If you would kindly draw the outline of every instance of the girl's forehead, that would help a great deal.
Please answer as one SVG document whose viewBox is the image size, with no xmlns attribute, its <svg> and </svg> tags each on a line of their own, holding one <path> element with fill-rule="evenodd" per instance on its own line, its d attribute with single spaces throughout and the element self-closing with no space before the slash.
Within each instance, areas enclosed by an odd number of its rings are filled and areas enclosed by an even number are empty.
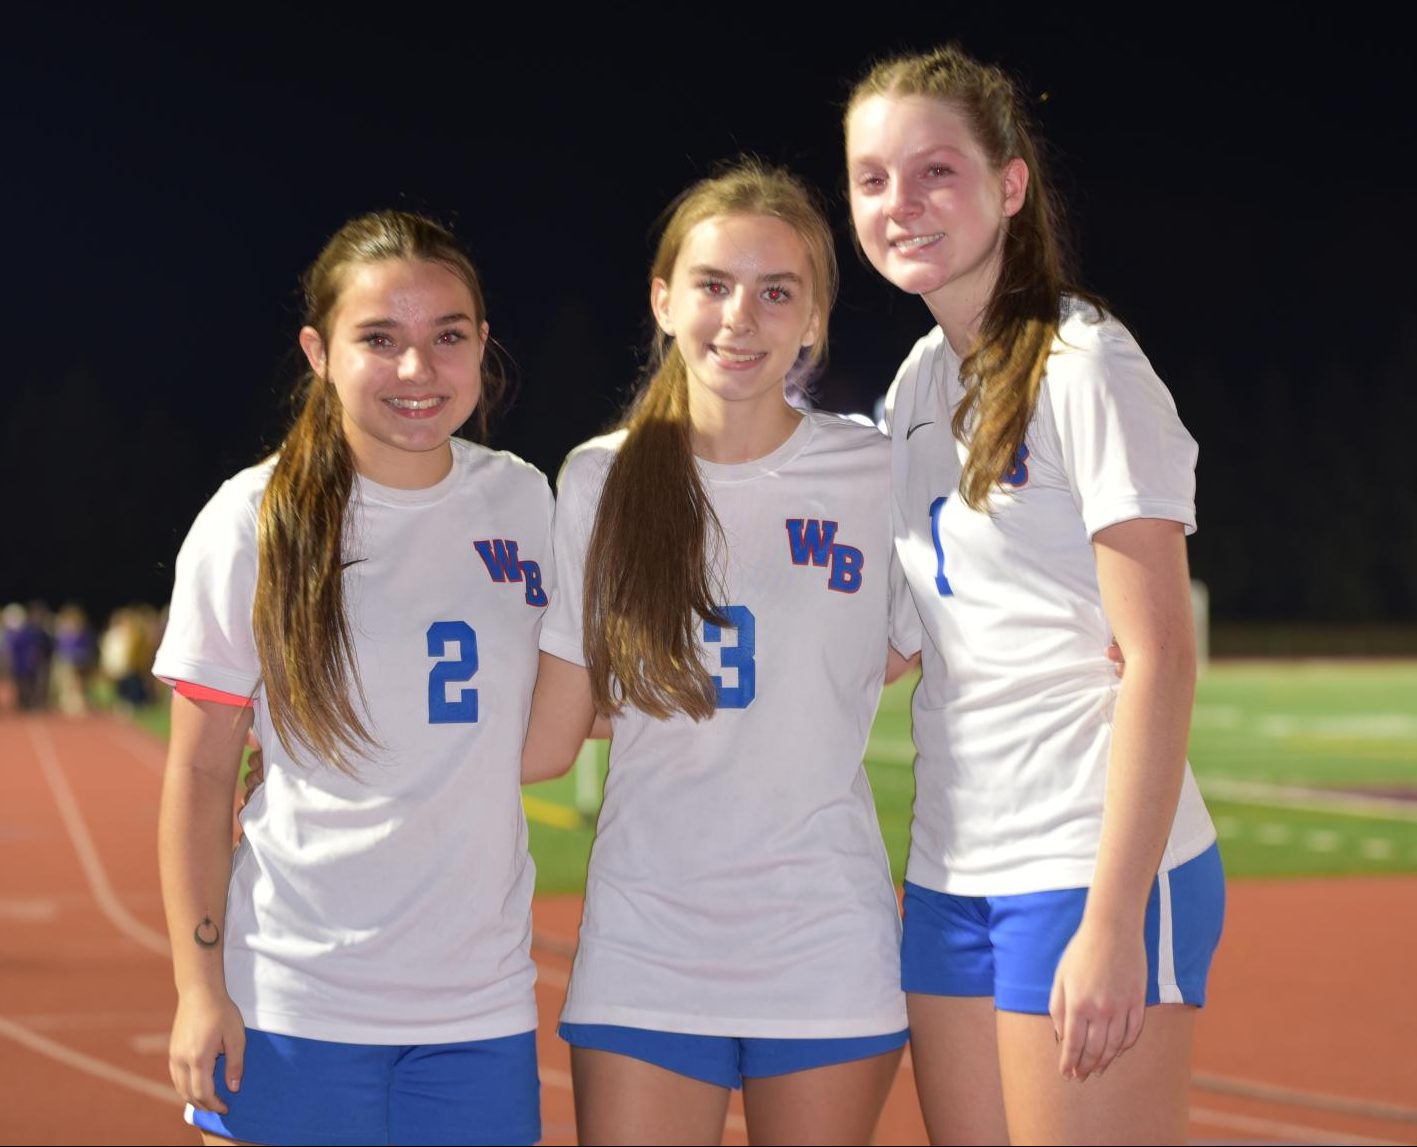
<svg viewBox="0 0 1417 1147">
<path fill-rule="evenodd" d="M 869 158 L 879 153 L 894 155 L 902 151 L 917 152 L 940 148 L 949 148 L 963 152 L 977 153 L 980 149 L 967 116 L 952 102 L 933 96 L 913 94 L 876 94 L 863 99 L 851 109 L 846 124 L 848 159 Z"/>
<path fill-rule="evenodd" d="M 693 266 L 707 259 L 748 265 L 793 264 L 789 269 L 801 274 L 808 265 L 807 248 L 804 239 L 791 224 L 775 215 L 745 212 L 713 215 L 699 221 L 686 234 L 677 256 L 676 267 Z"/>
<path fill-rule="evenodd" d="M 446 264 L 432 260 L 392 258 L 352 264 L 343 277 L 334 308 L 336 315 L 351 315 L 371 310 L 389 312 L 391 317 L 464 312 L 471 314 L 475 309 L 471 290 L 462 277 Z"/>
</svg>

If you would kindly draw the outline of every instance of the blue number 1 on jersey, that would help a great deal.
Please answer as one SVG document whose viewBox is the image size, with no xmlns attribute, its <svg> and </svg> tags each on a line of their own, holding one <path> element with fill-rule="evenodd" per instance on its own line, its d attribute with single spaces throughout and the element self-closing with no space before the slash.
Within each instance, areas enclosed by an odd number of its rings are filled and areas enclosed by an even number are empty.
<svg viewBox="0 0 1417 1147">
<path fill-rule="evenodd" d="M 443 658 L 451 644 L 458 645 L 458 656 L 454 659 L 439 660 L 431 668 L 428 681 L 428 719 L 430 724 L 455 723 L 476 723 L 478 719 L 478 694 L 476 689 L 469 687 L 459 690 L 457 700 L 448 700 L 447 684 L 469 681 L 478 671 L 478 657 L 476 633 L 466 622 L 454 620 L 434 622 L 427 631 L 427 652 L 430 657 Z"/>
<path fill-rule="evenodd" d="M 940 596 L 953 596 L 953 591 L 944 571 L 945 559 L 940 532 L 940 517 L 947 500 L 947 496 L 940 496 L 933 501 L 930 507 L 931 532 L 937 559 L 937 567 L 935 580 L 937 591 Z"/>
<path fill-rule="evenodd" d="M 720 667 L 736 669 L 737 674 L 737 686 L 725 687 L 721 675 L 712 676 L 716 691 L 716 704 L 718 708 L 746 709 L 755 698 L 755 617 L 745 605 L 726 605 L 718 610 L 732 626 L 736 635 L 736 645 L 720 645 Z M 707 620 L 703 621 L 703 638 L 706 643 L 721 643 L 723 639 L 722 627 Z"/>
</svg>

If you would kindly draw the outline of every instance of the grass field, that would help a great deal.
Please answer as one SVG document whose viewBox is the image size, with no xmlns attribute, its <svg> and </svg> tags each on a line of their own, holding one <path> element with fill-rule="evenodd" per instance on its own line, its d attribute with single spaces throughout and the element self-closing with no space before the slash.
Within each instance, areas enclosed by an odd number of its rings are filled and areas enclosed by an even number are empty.
<svg viewBox="0 0 1417 1147">
<path fill-rule="evenodd" d="M 1200 678 L 1189 757 L 1218 827 L 1227 873 L 1232 876 L 1284 876 L 1417 871 L 1417 662 L 1314 661 L 1214 662 Z M 913 785 L 909 706 L 913 675 L 886 689 L 866 757 L 883 832 L 897 879 L 902 875 L 907 850 Z M 537 857 L 540 887 L 547 891 L 580 889 L 593 832 L 575 815 L 574 782 L 570 777 L 527 789 L 533 851 Z"/>
<path fill-rule="evenodd" d="M 1285 876 L 1357 873 L 1417 872 L 1417 661 L 1216 661 L 1200 676 L 1189 757 L 1217 825 L 1227 872 L 1232 876 Z M 909 705 L 913 675 L 886 689 L 868 749 L 867 766 L 876 796 L 879 817 L 897 879 L 904 871 L 913 787 Z M 593 834 L 591 818 L 577 811 L 575 776 L 525 789 L 532 848 L 538 867 L 538 888 L 547 892 L 580 890 Z M 153 709 L 141 718 L 157 732 L 165 733 L 166 714 Z"/>
</svg>

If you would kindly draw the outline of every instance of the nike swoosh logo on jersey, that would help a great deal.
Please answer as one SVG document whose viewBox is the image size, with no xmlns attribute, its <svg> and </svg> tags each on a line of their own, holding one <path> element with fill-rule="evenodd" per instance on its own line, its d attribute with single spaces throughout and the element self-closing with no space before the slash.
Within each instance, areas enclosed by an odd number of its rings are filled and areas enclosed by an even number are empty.
<svg viewBox="0 0 1417 1147">
<path fill-rule="evenodd" d="M 933 425 L 933 420 L 921 422 L 909 427 L 906 434 L 906 441 L 918 430 L 926 426 Z"/>
</svg>

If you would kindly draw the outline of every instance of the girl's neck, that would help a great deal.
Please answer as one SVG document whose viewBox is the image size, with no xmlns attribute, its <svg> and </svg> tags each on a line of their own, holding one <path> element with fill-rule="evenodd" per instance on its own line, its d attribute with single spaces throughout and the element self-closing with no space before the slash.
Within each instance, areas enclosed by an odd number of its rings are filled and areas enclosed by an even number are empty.
<svg viewBox="0 0 1417 1147">
<path fill-rule="evenodd" d="M 1002 270 L 1002 254 L 1003 234 L 1001 230 L 998 245 L 990 259 L 982 266 L 924 296 L 924 301 L 932 316 L 943 331 L 953 351 L 961 358 L 966 357 L 976 346 L 985 313 L 991 301 Z"/>
<path fill-rule="evenodd" d="M 391 448 L 379 443 L 357 445 L 351 441 L 355 471 L 362 477 L 378 485 L 394 489 L 411 490 L 424 489 L 437 485 L 451 472 L 453 461 L 452 446 L 447 440 L 439 447 L 426 451 L 413 451 Z"/>
<path fill-rule="evenodd" d="M 689 398 L 693 454 L 706 461 L 721 464 L 733 464 L 752 461 L 772 453 L 790 437 L 802 420 L 802 414 L 788 403 L 780 390 L 749 400 L 725 401 L 714 396 L 704 396 L 691 386 Z"/>
</svg>

